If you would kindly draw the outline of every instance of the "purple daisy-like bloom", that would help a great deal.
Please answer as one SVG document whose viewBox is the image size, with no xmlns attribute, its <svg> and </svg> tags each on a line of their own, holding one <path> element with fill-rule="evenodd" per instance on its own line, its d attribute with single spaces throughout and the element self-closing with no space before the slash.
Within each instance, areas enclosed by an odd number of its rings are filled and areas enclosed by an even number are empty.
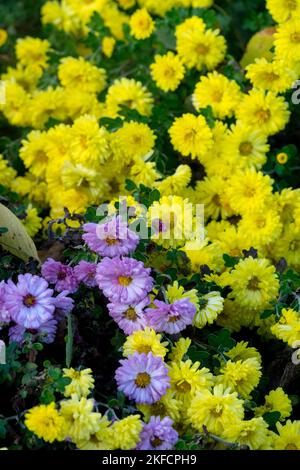
<svg viewBox="0 0 300 470">
<path fill-rule="evenodd" d="M 9 323 L 11 319 L 11 317 L 5 302 L 6 294 L 6 285 L 4 281 L 0 282 L 0 323 Z"/>
<path fill-rule="evenodd" d="M 161 357 L 155 356 L 151 353 L 145 354 L 141 354 L 135 353 L 128 358 L 120 361 L 121 366 L 116 371 L 115 377 L 117 382 L 118 388 L 120 390 L 127 396 L 140 404 L 153 404 L 165 395 L 167 389 L 170 385 L 170 381 L 167 368 L 164 363 Z"/>
<path fill-rule="evenodd" d="M 46 281 L 50 283 L 55 285 L 55 290 L 58 292 L 66 291 L 69 293 L 73 293 L 77 290 L 78 282 L 74 272 L 73 268 L 55 260 L 49 257 L 42 266 L 41 272 Z"/>
<path fill-rule="evenodd" d="M 148 324 L 157 332 L 165 332 L 171 334 L 175 334 L 185 329 L 187 326 L 192 324 L 196 311 L 195 305 L 187 298 L 183 298 L 178 300 L 177 300 L 170 304 L 157 300 L 153 301 L 157 308 L 148 308 L 145 312 Z"/>
<path fill-rule="evenodd" d="M 92 288 L 96 286 L 97 284 L 95 277 L 97 266 L 97 264 L 87 262 L 83 260 L 74 268 L 75 275 L 78 281 L 78 282 L 82 282 L 88 287 Z"/>
<path fill-rule="evenodd" d="M 90 223 L 83 225 L 83 229 L 85 233 L 82 237 L 91 250 L 104 257 L 111 257 L 127 255 L 135 250 L 139 242 L 139 238 L 137 234 L 130 230 L 127 225 L 120 216 L 114 216 L 108 221 L 102 224 Z"/>
<path fill-rule="evenodd" d="M 150 301 L 149 297 L 147 297 L 136 305 L 123 304 L 111 303 L 107 305 L 109 312 L 110 316 L 115 320 L 119 327 L 123 330 L 126 335 L 131 335 L 134 331 L 143 330 L 147 326 L 147 322 L 145 317 L 144 308 L 149 305 Z"/>
<path fill-rule="evenodd" d="M 36 329 L 27 329 L 20 325 L 12 326 L 9 330 L 9 334 L 10 342 L 16 342 L 22 344 L 24 340 L 24 336 L 26 332 L 31 333 L 34 337 L 34 339 L 47 344 L 54 342 L 55 337 L 57 329 L 57 322 L 55 319 L 51 319 L 46 322 Z"/>
<path fill-rule="evenodd" d="M 74 300 L 66 295 L 68 295 L 68 291 L 64 291 L 60 293 L 54 298 L 55 312 L 55 317 L 59 319 L 63 318 L 64 317 L 73 310 L 74 304 Z"/>
<path fill-rule="evenodd" d="M 52 318 L 55 309 L 55 305 L 53 295 L 53 290 L 49 288 L 48 283 L 41 277 L 27 273 L 24 275 L 19 275 L 17 284 L 14 284 L 10 279 L 7 284 L 5 304 L 12 318 L 17 324 L 26 328 L 38 328 L 44 323 Z"/>
<path fill-rule="evenodd" d="M 103 292 L 105 296 L 109 299 L 111 303 L 122 303 L 131 305 L 135 305 L 145 298 L 152 288 L 153 284 L 153 280 L 150 274 L 151 270 L 149 268 L 145 268 L 142 262 L 134 259 L 125 257 L 121 258 L 105 258 L 98 264 L 97 268 L 96 279 L 99 287 Z"/>
<path fill-rule="evenodd" d="M 136 448 L 138 450 L 171 450 L 174 446 L 178 440 L 178 434 L 172 426 L 174 421 L 168 417 L 164 417 L 162 420 L 159 416 L 151 416 L 149 422 L 143 426 L 140 436 L 141 439 L 139 443 Z"/>
</svg>

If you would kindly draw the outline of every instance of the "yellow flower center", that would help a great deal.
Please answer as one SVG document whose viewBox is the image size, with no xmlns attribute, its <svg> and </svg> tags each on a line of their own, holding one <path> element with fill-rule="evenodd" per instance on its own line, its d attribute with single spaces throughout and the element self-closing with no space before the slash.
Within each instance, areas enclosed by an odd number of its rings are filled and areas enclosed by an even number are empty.
<svg viewBox="0 0 300 470">
<path fill-rule="evenodd" d="M 105 241 L 108 245 L 112 245 L 116 244 L 118 240 L 114 238 L 106 238 Z"/>
<path fill-rule="evenodd" d="M 285 450 L 298 450 L 298 447 L 294 444 L 292 443 L 290 443 L 286 445 Z"/>
<path fill-rule="evenodd" d="M 256 112 L 256 116 L 260 122 L 266 122 L 270 119 L 271 115 L 270 110 L 261 109 Z"/>
<path fill-rule="evenodd" d="M 195 51 L 200 55 L 206 55 L 209 51 L 209 47 L 202 43 L 198 43 L 195 49 Z"/>
<path fill-rule="evenodd" d="M 212 414 L 214 418 L 219 418 L 222 414 L 223 410 L 223 406 L 220 404 L 216 405 L 211 411 L 211 415 Z"/>
<path fill-rule="evenodd" d="M 254 188 L 250 187 L 245 187 L 244 193 L 245 197 L 251 198 L 254 197 L 254 196 L 256 192 Z"/>
<path fill-rule="evenodd" d="M 290 37 L 291 41 L 291 42 L 295 43 L 299 43 L 300 41 L 300 32 L 295 32 L 293 33 L 292 33 Z"/>
<path fill-rule="evenodd" d="M 137 347 L 137 352 L 140 354 L 144 353 L 147 354 L 152 351 L 152 349 L 150 345 L 144 344 L 142 344 Z"/>
<path fill-rule="evenodd" d="M 33 295 L 29 294 L 25 296 L 23 300 L 23 304 L 27 307 L 31 307 L 35 305 L 36 301 L 36 299 Z"/>
<path fill-rule="evenodd" d="M 152 447 L 156 448 L 157 447 L 161 445 L 163 441 L 158 437 L 153 437 L 155 438 L 151 439 L 151 443 Z"/>
<path fill-rule="evenodd" d="M 175 76 L 175 72 L 174 68 L 170 67 L 169 67 L 165 69 L 163 73 L 166 78 L 173 78 Z"/>
<path fill-rule="evenodd" d="M 286 5 L 287 9 L 291 10 L 292 11 L 297 9 L 297 1 L 295 0 L 286 0 Z"/>
<path fill-rule="evenodd" d="M 218 194 L 215 194 L 212 198 L 212 200 L 213 204 L 214 204 L 219 207 L 221 206 L 221 202 L 220 197 Z"/>
<path fill-rule="evenodd" d="M 130 277 L 123 276 L 119 276 L 118 279 L 119 284 L 123 286 L 129 286 L 132 281 L 132 278 Z"/>
<path fill-rule="evenodd" d="M 138 373 L 135 379 L 135 383 L 138 387 L 142 388 L 146 388 L 150 383 L 151 382 L 151 378 L 149 374 L 145 372 L 141 372 L 143 373 Z"/>
<path fill-rule="evenodd" d="M 168 323 L 175 323 L 179 318 L 179 317 L 175 315 L 170 317 L 169 316 Z"/>
<path fill-rule="evenodd" d="M 253 145 L 250 142 L 246 141 L 244 142 L 242 142 L 239 147 L 239 151 L 241 155 L 246 156 L 250 155 L 253 149 Z"/>
<path fill-rule="evenodd" d="M 279 80 L 280 76 L 277 74 L 273 72 L 265 72 L 263 75 L 263 79 L 266 81 L 274 81 Z"/>
<path fill-rule="evenodd" d="M 288 155 L 286 153 L 282 152 L 283 153 L 279 153 L 276 158 L 277 158 L 278 163 L 283 164 L 287 163 L 288 159 Z"/>
<path fill-rule="evenodd" d="M 231 255 L 229 256 L 236 257 L 240 256 L 241 253 L 239 249 L 237 248 L 233 248 L 235 249 L 231 249 L 229 253 Z"/>
<path fill-rule="evenodd" d="M 259 289 L 259 283 L 260 283 L 259 279 L 255 276 L 248 281 L 247 288 L 250 290 L 254 291 L 258 291 Z"/>
<path fill-rule="evenodd" d="M 264 228 L 266 225 L 266 220 L 262 218 L 258 219 L 256 221 L 256 226 L 259 228 Z"/>
<path fill-rule="evenodd" d="M 223 96 L 223 92 L 219 90 L 214 90 L 211 95 L 212 100 L 215 102 L 220 102 L 222 100 Z"/>
<path fill-rule="evenodd" d="M 181 393 L 189 393 L 191 391 L 191 387 L 190 383 L 185 380 L 182 380 L 176 383 L 176 389 Z"/>
<path fill-rule="evenodd" d="M 125 318 L 129 320 L 134 321 L 137 319 L 137 315 L 135 309 L 131 307 L 129 308 L 124 313 Z"/>
</svg>

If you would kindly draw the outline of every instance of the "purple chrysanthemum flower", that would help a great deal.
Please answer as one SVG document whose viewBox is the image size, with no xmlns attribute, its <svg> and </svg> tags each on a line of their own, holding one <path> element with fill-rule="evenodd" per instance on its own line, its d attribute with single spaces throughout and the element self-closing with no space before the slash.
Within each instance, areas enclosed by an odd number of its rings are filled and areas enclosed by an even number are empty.
<svg viewBox="0 0 300 470">
<path fill-rule="evenodd" d="M 42 266 L 41 273 L 42 271 L 42 275 L 46 280 L 48 282 L 55 285 L 55 290 L 58 292 L 66 291 L 69 293 L 73 293 L 77 290 L 78 282 L 73 269 L 69 266 L 66 265 L 51 258 L 48 258 Z"/>
<path fill-rule="evenodd" d="M 111 257 L 127 255 L 135 250 L 139 242 L 139 238 L 137 234 L 130 230 L 127 225 L 120 216 L 114 216 L 110 221 L 101 224 L 89 223 L 84 225 L 83 228 L 86 233 L 82 237 L 91 250 L 104 257 Z"/>
<path fill-rule="evenodd" d="M 157 300 L 153 301 L 157 308 L 148 308 L 145 313 L 149 325 L 158 332 L 165 332 L 171 334 L 175 334 L 185 329 L 187 326 L 192 324 L 196 311 L 195 305 L 187 298 L 183 298 L 178 300 L 177 300 L 170 304 Z"/>
<path fill-rule="evenodd" d="M 17 324 L 26 328 L 38 328 L 44 323 L 52 318 L 55 309 L 55 305 L 53 296 L 53 290 L 48 288 L 48 283 L 41 277 L 27 273 L 24 275 L 19 275 L 17 284 L 14 284 L 10 279 L 7 284 L 5 304 L 12 318 Z"/>
<path fill-rule="evenodd" d="M 145 268 L 142 262 L 131 258 L 105 258 L 98 264 L 96 277 L 99 287 L 112 303 L 136 304 L 145 298 L 152 288 L 153 284 L 153 280 L 150 274 L 151 270 L 149 268 Z"/>
<path fill-rule="evenodd" d="M 55 337 L 57 329 L 57 321 L 53 318 L 42 324 L 39 328 L 35 329 L 27 329 L 20 325 L 15 325 L 9 329 L 9 334 L 10 342 L 16 342 L 22 344 L 24 340 L 24 336 L 26 332 L 30 333 L 34 336 L 34 340 L 40 341 L 40 342 L 48 344 L 54 342 Z"/>
<path fill-rule="evenodd" d="M 164 417 L 162 420 L 159 416 L 151 416 L 150 421 L 144 425 L 140 435 L 141 440 L 137 446 L 136 450 L 171 450 L 174 446 L 178 440 L 178 434 L 172 426 L 173 420 L 168 417 Z"/>
<path fill-rule="evenodd" d="M 97 264 L 93 263 L 85 262 L 87 261 L 82 260 L 74 269 L 75 274 L 78 281 L 78 282 L 82 282 L 88 287 L 92 288 L 96 286 L 97 284 L 95 277 L 97 266 Z"/>
<path fill-rule="evenodd" d="M 164 363 L 161 357 L 155 356 L 151 353 L 145 354 L 140 354 L 136 353 L 128 358 L 120 361 L 121 365 L 117 370 L 115 375 L 118 387 L 126 396 L 140 404 L 150 404 L 154 403 L 164 396 L 168 387 L 170 386 L 170 381 L 167 368 Z"/>
<path fill-rule="evenodd" d="M 115 320 L 119 327 L 123 330 L 126 335 L 131 335 L 134 331 L 143 330 L 147 325 L 145 314 L 143 309 L 150 303 L 149 297 L 147 297 L 136 305 L 123 304 L 111 303 L 107 305 L 109 312 L 110 316 Z"/>
<path fill-rule="evenodd" d="M 3 281 L 1 282 L 0 283 L 0 323 L 9 323 L 11 319 L 10 314 L 7 307 L 5 303 L 6 293 L 6 285 L 4 281 Z"/>
<path fill-rule="evenodd" d="M 68 295 L 68 292 L 66 291 L 64 291 L 60 293 L 54 298 L 55 312 L 55 317 L 59 319 L 62 318 L 72 311 L 74 306 L 74 300 L 66 295 Z"/>
</svg>

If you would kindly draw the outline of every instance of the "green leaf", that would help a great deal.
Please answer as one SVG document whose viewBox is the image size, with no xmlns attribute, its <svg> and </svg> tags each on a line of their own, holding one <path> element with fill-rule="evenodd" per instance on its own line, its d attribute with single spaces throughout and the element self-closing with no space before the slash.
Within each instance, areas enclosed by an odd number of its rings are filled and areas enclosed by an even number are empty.
<svg viewBox="0 0 300 470">
<path fill-rule="evenodd" d="M 66 349 L 66 365 L 68 369 L 71 365 L 73 353 L 73 334 L 74 336 L 73 327 L 73 318 L 71 314 L 72 313 L 69 313 L 67 319 L 67 330 Z"/>
<path fill-rule="evenodd" d="M 224 254 L 223 257 L 224 262 L 226 267 L 234 267 L 239 262 L 240 258 L 238 257 L 234 257 L 227 255 L 229 254 Z"/>
<path fill-rule="evenodd" d="M 276 423 L 278 422 L 281 416 L 280 412 L 276 411 L 272 412 L 266 412 L 263 416 L 263 418 L 269 426 L 270 428 L 274 428 Z"/>
<path fill-rule="evenodd" d="M 39 261 L 37 251 L 34 242 L 28 234 L 25 228 L 17 217 L 8 209 L 4 205 L 0 203 L 0 219 L 5 228 L 7 228 L 6 232 L 0 232 L 0 244 L 4 249 L 4 250 L 8 251 L 22 260 L 27 261 L 31 258 L 35 259 Z"/>
</svg>

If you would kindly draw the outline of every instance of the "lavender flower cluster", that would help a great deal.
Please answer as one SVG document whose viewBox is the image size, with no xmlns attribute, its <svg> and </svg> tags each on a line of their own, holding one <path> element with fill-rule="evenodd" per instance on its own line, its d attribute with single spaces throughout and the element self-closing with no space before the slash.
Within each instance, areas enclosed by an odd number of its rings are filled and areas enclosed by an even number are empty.
<svg viewBox="0 0 300 470">
<path fill-rule="evenodd" d="M 9 332 L 10 340 L 22 343 L 25 333 L 29 332 L 41 341 L 47 343 L 54 342 L 58 322 L 73 309 L 74 301 L 70 296 L 76 292 L 81 283 L 90 288 L 99 288 L 108 301 L 108 312 L 125 334 L 129 335 L 136 331 L 149 327 L 158 332 L 176 334 L 192 324 L 196 309 L 189 299 L 185 298 L 170 303 L 160 300 L 151 301 L 150 294 L 155 283 L 150 270 L 142 262 L 130 257 L 137 247 L 139 239 L 117 215 L 102 224 L 90 223 L 83 225 L 83 239 L 91 251 L 99 256 L 101 261 L 93 263 L 82 260 L 78 265 L 72 267 L 50 258 L 43 264 L 40 276 L 30 274 L 20 275 L 15 283 L 11 280 L 0 283 L 0 325 L 10 325 Z M 162 358 L 149 353 L 136 353 L 121 361 L 115 376 L 118 388 L 129 398 L 140 404 L 152 404 L 158 401 L 171 385 L 167 367 Z M 141 449 L 171 449 L 178 437 L 170 418 L 162 419 L 153 417 L 142 431 Z"/>
</svg>

